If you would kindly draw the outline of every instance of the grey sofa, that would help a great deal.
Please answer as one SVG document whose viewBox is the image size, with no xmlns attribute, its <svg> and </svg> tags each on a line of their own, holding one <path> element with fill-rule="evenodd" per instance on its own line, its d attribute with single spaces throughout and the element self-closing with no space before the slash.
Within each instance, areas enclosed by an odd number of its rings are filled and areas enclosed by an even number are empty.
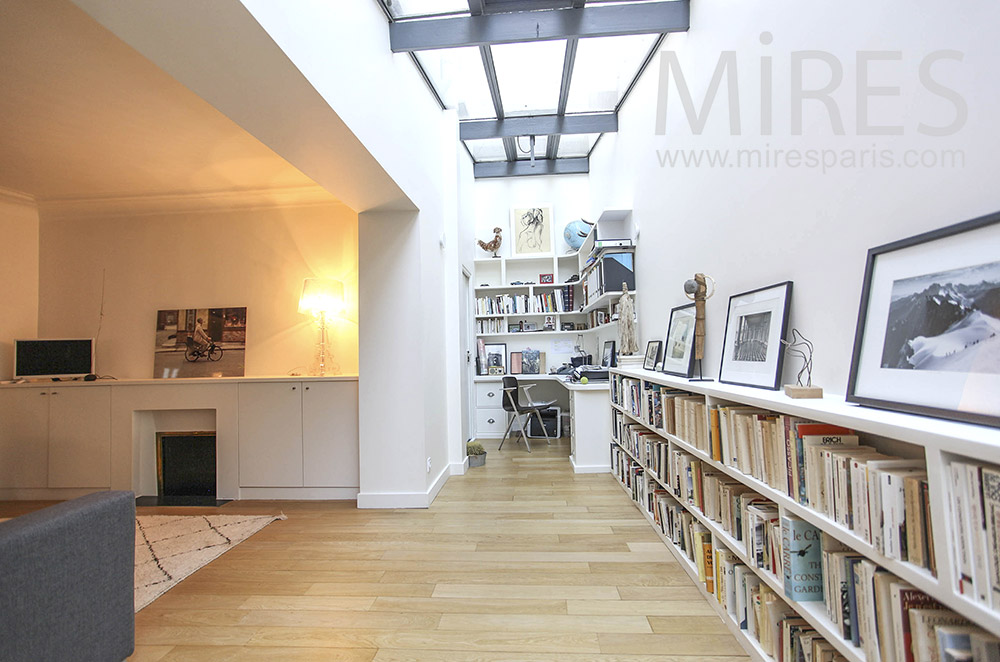
<svg viewBox="0 0 1000 662">
<path fill-rule="evenodd" d="M 134 495 L 130 492 L 100 492 L 69 501 L 0 523 L 0 659 L 5 662 L 38 661 L 120 662 L 134 651 L 134 610 L 133 606 L 135 515 Z"/>
</svg>

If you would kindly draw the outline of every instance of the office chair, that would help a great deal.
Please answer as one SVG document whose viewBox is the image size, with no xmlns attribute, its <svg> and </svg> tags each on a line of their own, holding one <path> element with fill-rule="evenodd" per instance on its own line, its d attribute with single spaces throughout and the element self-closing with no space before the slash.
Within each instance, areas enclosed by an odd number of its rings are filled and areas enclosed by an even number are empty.
<svg viewBox="0 0 1000 662">
<path fill-rule="evenodd" d="M 531 453 L 525 422 L 534 414 L 540 423 L 546 440 L 550 444 L 550 437 L 539 412 L 552 406 L 557 401 L 534 402 L 527 391 L 536 384 L 521 387 L 515 377 L 505 376 L 503 380 L 504 397 L 502 402 L 504 410 L 512 414 L 503 438 L 497 450 L 501 450 L 516 420 L 518 422 L 520 435 L 524 440 L 527 450 Z M 527 404 L 521 402 L 519 398 L 519 392 L 524 389 Z"/>
</svg>

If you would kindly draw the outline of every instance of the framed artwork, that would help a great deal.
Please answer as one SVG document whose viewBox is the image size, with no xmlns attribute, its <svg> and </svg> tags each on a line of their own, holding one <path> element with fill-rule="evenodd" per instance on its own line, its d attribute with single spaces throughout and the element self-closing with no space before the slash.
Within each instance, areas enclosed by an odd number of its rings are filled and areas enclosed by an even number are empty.
<svg viewBox="0 0 1000 662">
<path fill-rule="evenodd" d="M 676 307 L 671 310 L 668 326 L 663 346 L 663 358 L 661 372 L 688 378 L 692 377 L 694 365 L 694 346 L 696 313 L 695 304 L 691 303 Z"/>
<path fill-rule="evenodd" d="M 785 351 L 780 341 L 786 335 L 792 287 L 791 280 L 730 297 L 719 378 L 719 382 L 778 390 Z"/>
<path fill-rule="evenodd" d="M 487 357 L 485 347 L 485 341 L 481 338 L 477 340 L 477 375 L 488 375 L 487 366 Z"/>
<path fill-rule="evenodd" d="M 510 352 L 510 374 L 513 375 L 522 374 L 522 352 Z"/>
<path fill-rule="evenodd" d="M 996 213 L 870 249 L 868 253 L 846 400 L 858 404 L 1000 427 L 1000 220 L 1000 213 Z"/>
<path fill-rule="evenodd" d="M 514 253 L 518 255 L 546 253 L 552 253 L 552 211 L 550 206 L 525 206 L 513 208 L 511 212 L 511 221 Z"/>
<path fill-rule="evenodd" d="M 247 307 L 205 309 L 174 309 L 157 311 L 155 332 L 154 363 L 154 378 L 195 378 L 242 377 L 245 373 L 245 350 L 247 323 Z"/>
<path fill-rule="evenodd" d="M 554 284 L 554 274 L 539 274 L 539 284 Z"/>
<path fill-rule="evenodd" d="M 602 353 L 602 360 L 601 367 L 616 367 L 616 341 L 605 341 Z"/>
<path fill-rule="evenodd" d="M 648 341 L 643 366 L 644 369 L 650 370 L 654 370 L 656 365 L 660 358 L 661 349 L 662 345 L 662 341 Z"/>
<path fill-rule="evenodd" d="M 506 343 L 485 343 L 487 375 L 502 375 L 507 374 L 506 357 Z"/>
<path fill-rule="evenodd" d="M 541 374 L 544 370 L 544 353 L 538 350 L 534 350 L 526 347 L 522 352 L 522 374 Z"/>
<path fill-rule="evenodd" d="M 561 330 L 566 331 L 572 331 L 576 329 L 576 324 L 572 322 L 561 322 Z"/>
<path fill-rule="evenodd" d="M 544 324 L 543 326 L 545 330 L 555 330 L 555 326 L 556 324 L 555 320 L 555 316 L 545 316 L 544 320 Z"/>
</svg>

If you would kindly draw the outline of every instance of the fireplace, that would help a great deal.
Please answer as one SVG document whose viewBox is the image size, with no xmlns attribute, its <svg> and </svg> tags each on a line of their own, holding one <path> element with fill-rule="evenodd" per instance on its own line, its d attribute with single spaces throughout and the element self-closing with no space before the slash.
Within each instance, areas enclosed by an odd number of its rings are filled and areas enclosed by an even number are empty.
<svg viewBox="0 0 1000 662">
<path fill-rule="evenodd" d="M 182 432 L 156 432 L 157 505 L 216 505 L 217 488 L 216 481 L 216 433 L 212 431 L 197 432 L 186 431 Z"/>
</svg>

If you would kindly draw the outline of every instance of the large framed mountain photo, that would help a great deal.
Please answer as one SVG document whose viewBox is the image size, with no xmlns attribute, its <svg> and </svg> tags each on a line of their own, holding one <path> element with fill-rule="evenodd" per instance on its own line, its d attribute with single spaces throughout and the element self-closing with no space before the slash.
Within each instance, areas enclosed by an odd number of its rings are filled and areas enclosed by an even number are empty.
<svg viewBox="0 0 1000 662">
<path fill-rule="evenodd" d="M 860 404 L 1000 427 L 1000 212 L 870 249 L 868 256 L 846 400 Z"/>
</svg>

